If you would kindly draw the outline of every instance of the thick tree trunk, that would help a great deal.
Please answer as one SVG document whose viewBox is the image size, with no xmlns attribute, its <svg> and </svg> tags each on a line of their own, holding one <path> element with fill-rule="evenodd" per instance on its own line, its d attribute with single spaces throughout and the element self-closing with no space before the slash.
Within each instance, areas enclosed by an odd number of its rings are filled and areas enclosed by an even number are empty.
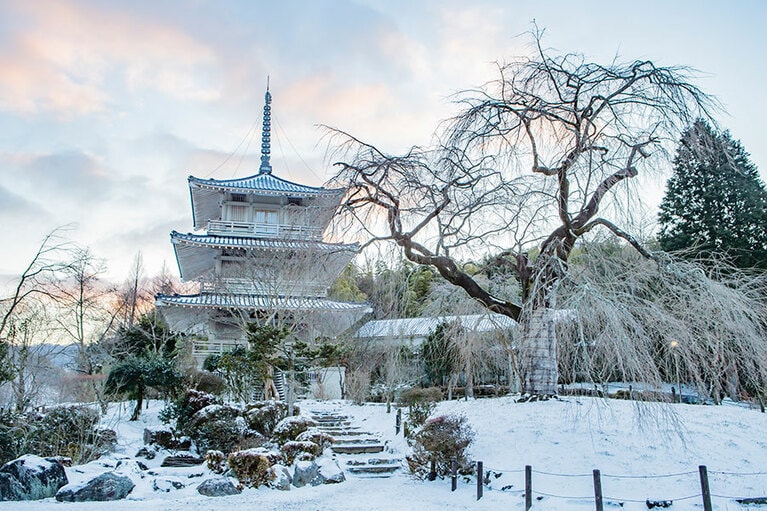
<svg viewBox="0 0 767 511">
<path fill-rule="evenodd" d="M 521 358 L 523 375 L 523 394 L 539 397 L 548 397 L 557 395 L 558 368 L 557 363 L 557 342 L 555 324 L 555 311 L 551 309 L 538 309 L 532 311 L 531 315 L 523 323 L 523 337 L 520 354 Z"/>
</svg>

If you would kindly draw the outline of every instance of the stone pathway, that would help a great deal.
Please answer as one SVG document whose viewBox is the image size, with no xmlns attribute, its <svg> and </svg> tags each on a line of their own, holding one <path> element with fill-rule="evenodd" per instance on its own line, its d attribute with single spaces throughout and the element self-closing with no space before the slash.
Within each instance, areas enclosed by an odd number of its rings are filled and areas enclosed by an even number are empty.
<svg viewBox="0 0 767 511">
<path fill-rule="evenodd" d="M 311 416 L 319 425 L 320 430 L 332 436 L 335 440 L 331 448 L 334 456 L 343 470 L 349 474 L 361 477 L 389 477 L 402 467 L 402 459 L 397 457 L 391 457 L 392 452 L 387 454 L 387 442 L 381 440 L 379 435 L 364 431 L 361 427 L 354 424 L 352 419 L 347 416 L 331 411 L 314 411 Z"/>
</svg>

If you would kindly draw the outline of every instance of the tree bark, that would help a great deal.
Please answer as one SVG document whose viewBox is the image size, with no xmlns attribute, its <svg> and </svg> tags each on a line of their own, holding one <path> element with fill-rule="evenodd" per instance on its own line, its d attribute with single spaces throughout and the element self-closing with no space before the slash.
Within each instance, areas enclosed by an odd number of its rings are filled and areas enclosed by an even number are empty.
<svg viewBox="0 0 767 511">
<path fill-rule="evenodd" d="M 551 309 L 538 309 L 533 311 L 523 324 L 523 345 L 521 346 L 522 368 L 524 368 L 523 381 L 523 394 L 542 397 L 555 396 L 557 392 L 558 369 L 557 364 L 557 344 L 555 322 L 555 311 Z"/>
</svg>

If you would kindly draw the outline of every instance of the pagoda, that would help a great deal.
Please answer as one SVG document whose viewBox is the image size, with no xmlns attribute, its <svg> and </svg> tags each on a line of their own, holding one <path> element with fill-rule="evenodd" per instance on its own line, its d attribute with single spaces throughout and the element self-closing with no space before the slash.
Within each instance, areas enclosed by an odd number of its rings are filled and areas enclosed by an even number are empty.
<svg viewBox="0 0 767 511">
<path fill-rule="evenodd" d="M 257 174 L 242 178 L 223 180 L 188 177 L 194 233 L 171 232 L 171 238 L 182 280 L 199 282 L 199 293 L 189 295 L 157 295 L 156 303 L 173 330 L 189 333 L 193 340 L 192 353 L 199 367 L 209 355 L 224 353 L 239 345 L 246 345 L 245 326 L 252 322 L 288 326 L 295 337 L 308 342 L 319 337 L 334 338 L 357 323 L 370 309 L 367 304 L 339 302 L 327 298 L 328 289 L 359 250 L 359 244 L 330 243 L 325 241 L 325 232 L 346 190 L 302 185 L 274 176 L 270 159 L 271 95 L 267 86 L 264 108 L 260 167 Z"/>
</svg>

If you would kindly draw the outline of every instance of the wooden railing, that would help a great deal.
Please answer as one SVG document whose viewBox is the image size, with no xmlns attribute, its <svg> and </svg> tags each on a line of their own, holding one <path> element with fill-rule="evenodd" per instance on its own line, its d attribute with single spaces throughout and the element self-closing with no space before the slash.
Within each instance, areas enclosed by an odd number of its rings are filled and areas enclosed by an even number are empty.
<svg viewBox="0 0 767 511">
<path fill-rule="evenodd" d="M 251 236 L 286 239 L 302 239 L 319 240 L 322 236 L 322 230 L 314 226 L 289 224 L 258 223 L 222 220 L 209 220 L 207 229 L 209 234 Z"/>
<path fill-rule="evenodd" d="M 278 296 L 307 296 L 322 297 L 326 296 L 327 290 L 327 286 L 321 283 L 309 282 L 304 280 L 298 281 L 282 280 L 278 282 L 258 282 L 250 279 L 229 277 L 217 280 L 200 282 L 200 291 L 204 293 L 223 293 L 246 294 Z"/>
</svg>

